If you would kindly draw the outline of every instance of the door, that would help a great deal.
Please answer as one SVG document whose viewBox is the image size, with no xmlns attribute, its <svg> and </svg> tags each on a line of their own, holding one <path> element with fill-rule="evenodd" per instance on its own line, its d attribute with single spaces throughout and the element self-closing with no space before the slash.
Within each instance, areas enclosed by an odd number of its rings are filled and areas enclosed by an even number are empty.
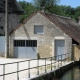
<svg viewBox="0 0 80 80">
<path fill-rule="evenodd" d="M 0 56 L 3 56 L 1 57 L 5 56 L 5 36 L 0 36 Z"/>
<path fill-rule="evenodd" d="M 14 57 L 17 58 L 27 58 L 32 59 L 36 58 L 37 52 L 37 40 L 14 40 Z"/>
<path fill-rule="evenodd" d="M 25 49 L 26 51 L 26 55 L 25 56 L 30 59 L 33 59 L 37 57 L 37 40 L 26 40 L 26 45 Z"/>
<path fill-rule="evenodd" d="M 56 56 L 60 55 L 65 54 L 65 41 L 63 40 L 55 40 L 55 56 Z M 56 58 L 57 61 L 58 59 L 61 60 L 61 56 L 57 57 Z M 66 57 L 63 55 L 62 58 L 63 59 Z"/>
</svg>

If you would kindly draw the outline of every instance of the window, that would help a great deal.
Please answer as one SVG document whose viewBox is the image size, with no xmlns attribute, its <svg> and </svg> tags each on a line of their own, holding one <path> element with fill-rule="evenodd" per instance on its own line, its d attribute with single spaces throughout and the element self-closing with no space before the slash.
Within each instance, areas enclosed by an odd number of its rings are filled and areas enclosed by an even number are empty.
<svg viewBox="0 0 80 80">
<path fill-rule="evenodd" d="M 17 47 L 37 47 L 37 40 L 14 40 L 14 46 Z"/>
<path fill-rule="evenodd" d="M 34 28 L 34 34 L 43 34 L 43 25 L 35 25 Z"/>
<path fill-rule="evenodd" d="M 26 47 L 37 47 L 37 40 L 26 40 Z"/>
<path fill-rule="evenodd" d="M 3 26 L 0 27 L 2 30 L 3 28 Z"/>
<path fill-rule="evenodd" d="M 24 47 L 25 45 L 25 40 L 14 40 L 14 46 L 17 47 Z"/>
</svg>

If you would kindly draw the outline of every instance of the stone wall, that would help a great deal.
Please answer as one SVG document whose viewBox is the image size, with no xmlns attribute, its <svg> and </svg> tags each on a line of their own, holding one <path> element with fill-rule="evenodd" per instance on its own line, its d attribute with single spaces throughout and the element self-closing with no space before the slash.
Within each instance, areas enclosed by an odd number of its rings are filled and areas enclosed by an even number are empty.
<svg viewBox="0 0 80 80">
<path fill-rule="evenodd" d="M 10 15 L 9 13 L 9 29 L 10 31 L 20 23 L 20 20 L 19 15 L 11 13 Z M 0 33 L 4 33 L 5 25 L 5 13 L 0 13 Z"/>
<path fill-rule="evenodd" d="M 33 17 L 23 24 L 16 30 L 10 35 L 10 40 L 11 38 L 10 45 L 10 53 L 13 54 L 14 54 L 13 40 L 18 37 L 18 38 L 23 39 L 23 38 L 26 39 L 26 38 L 29 39 L 33 39 L 31 38 L 35 39 L 36 37 L 37 41 L 37 53 L 39 53 L 39 56 L 42 57 L 49 57 L 54 56 L 55 52 L 55 42 L 56 38 L 54 37 L 57 37 L 59 39 L 65 40 L 65 49 L 66 47 L 65 53 L 71 53 L 72 51 L 71 47 L 72 49 L 72 39 L 68 36 L 61 30 L 46 18 L 42 15 L 40 13 L 36 13 Z M 43 25 L 44 29 L 44 33 L 42 34 L 34 34 L 34 25 Z"/>
</svg>

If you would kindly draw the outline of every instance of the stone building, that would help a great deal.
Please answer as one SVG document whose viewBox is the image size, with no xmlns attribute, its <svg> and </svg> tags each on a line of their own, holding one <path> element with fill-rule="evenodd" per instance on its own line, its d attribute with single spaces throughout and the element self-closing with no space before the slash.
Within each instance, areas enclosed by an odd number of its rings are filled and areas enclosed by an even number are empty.
<svg viewBox="0 0 80 80">
<path fill-rule="evenodd" d="M 8 1 L 9 9 L 9 31 L 10 31 L 19 24 L 20 24 L 20 19 L 19 15 L 22 14 L 23 14 L 23 9 L 22 8 L 16 0 L 8 0 L 9 2 Z M 5 0 L 0 0 L 0 33 L 3 34 L 4 34 L 5 30 L 4 32 L 5 28 Z"/>
<path fill-rule="evenodd" d="M 22 8 L 16 0 L 8 0 L 9 12 L 9 16 L 8 14 L 9 18 L 9 32 L 11 32 L 16 26 L 20 24 L 20 19 L 19 15 L 23 14 L 23 12 L 24 12 Z M 5 37 L 3 36 L 1 36 L 3 34 L 4 36 L 5 31 L 5 0 L 0 0 L 0 51 L 0 56 L 5 56 Z"/>
<path fill-rule="evenodd" d="M 74 20 L 69 17 L 65 17 L 53 14 L 41 12 L 35 12 L 35 13 L 30 16 L 30 17 L 23 21 L 24 22 L 20 24 L 15 28 L 11 31 L 10 36 L 10 52 L 9 50 L 10 54 L 9 53 L 10 57 L 21 58 L 38 58 L 36 57 L 40 58 L 49 57 L 60 55 L 62 54 L 71 53 L 72 55 L 72 45 L 75 44 L 79 44 L 80 42 L 80 36 L 78 35 L 80 35 L 79 31 L 80 33 L 80 28 L 79 24 L 74 21 Z"/>
</svg>

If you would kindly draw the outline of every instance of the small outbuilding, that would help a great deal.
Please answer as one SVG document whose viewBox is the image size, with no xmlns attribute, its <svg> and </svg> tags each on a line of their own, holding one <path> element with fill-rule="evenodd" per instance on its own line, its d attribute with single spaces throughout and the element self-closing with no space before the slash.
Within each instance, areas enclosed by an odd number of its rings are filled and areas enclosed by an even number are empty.
<svg viewBox="0 0 80 80">
<path fill-rule="evenodd" d="M 9 54 L 10 52 L 9 56 L 11 57 L 18 58 L 27 58 L 31 59 L 36 58 L 43 58 L 55 56 L 64 54 L 69 53 L 73 54 L 73 44 L 79 44 L 80 42 L 80 25 L 71 18 L 69 17 L 65 17 L 53 14 L 41 12 L 39 11 L 40 12 L 36 12 L 30 16 L 30 17 L 23 21 L 24 22 L 20 24 L 15 28 L 11 31 L 10 36 L 10 44 L 9 51 L 10 49 Z"/>
<path fill-rule="evenodd" d="M 20 16 L 18 16 L 24 13 L 24 11 L 20 5 L 17 1 L 18 0 L 8 0 L 8 6 L 9 4 L 8 12 L 9 12 L 8 17 L 9 19 L 8 20 L 9 26 L 8 24 L 9 30 L 7 31 L 11 32 L 19 23 L 20 25 Z M 0 0 L 0 57 L 1 55 L 2 57 L 5 56 L 5 36 L 1 36 L 2 35 L 6 34 L 5 33 L 5 1 L 7 0 Z"/>
</svg>

